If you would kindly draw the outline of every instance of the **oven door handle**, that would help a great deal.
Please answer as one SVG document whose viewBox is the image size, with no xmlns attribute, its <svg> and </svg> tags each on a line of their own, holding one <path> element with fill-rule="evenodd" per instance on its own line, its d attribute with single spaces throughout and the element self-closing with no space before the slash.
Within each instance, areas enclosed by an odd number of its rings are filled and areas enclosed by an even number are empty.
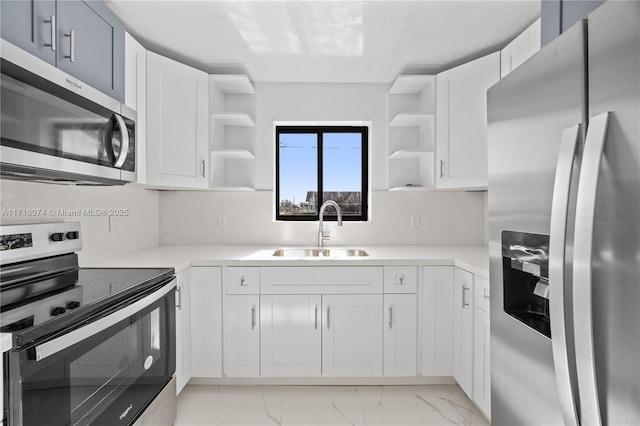
<svg viewBox="0 0 640 426">
<path fill-rule="evenodd" d="M 144 309 L 162 298 L 176 288 L 176 280 L 175 278 L 169 283 L 153 293 L 135 302 L 130 305 L 107 316 L 78 329 L 39 345 L 35 347 L 36 361 L 40 361 L 46 358 L 70 347 L 110 327 Z"/>
</svg>

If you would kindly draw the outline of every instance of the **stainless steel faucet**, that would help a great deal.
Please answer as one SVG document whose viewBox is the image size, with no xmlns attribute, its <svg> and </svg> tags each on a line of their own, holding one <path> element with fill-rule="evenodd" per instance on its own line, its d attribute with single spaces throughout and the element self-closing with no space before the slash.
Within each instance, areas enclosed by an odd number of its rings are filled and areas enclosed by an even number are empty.
<svg viewBox="0 0 640 426">
<path fill-rule="evenodd" d="M 339 206 L 335 201 L 331 200 L 326 200 L 322 205 L 319 212 L 319 222 L 318 243 L 318 247 L 323 247 L 324 240 L 330 239 L 330 235 L 325 235 L 323 229 L 323 217 L 325 210 L 327 206 L 333 206 L 337 212 L 338 218 L 337 217 L 338 222 L 338 226 L 342 226 L 342 214 L 341 210 Z"/>
</svg>

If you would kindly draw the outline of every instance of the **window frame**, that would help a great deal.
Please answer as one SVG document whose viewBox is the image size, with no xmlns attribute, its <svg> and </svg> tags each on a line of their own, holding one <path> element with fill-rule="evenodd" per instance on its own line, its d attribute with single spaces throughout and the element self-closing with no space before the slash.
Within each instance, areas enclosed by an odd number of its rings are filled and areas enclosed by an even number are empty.
<svg viewBox="0 0 640 426">
<path fill-rule="evenodd" d="M 276 124 L 275 129 L 275 206 L 276 221 L 319 221 L 319 208 L 324 201 L 323 174 L 323 133 L 356 133 L 361 135 L 362 144 L 361 151 L 361 214 L 357 216 L 353 215 L 343 216 L 342 221 L 368 221 L 369 155 L 369 126 L 361 125 L 294 125 Z M 316 156 L 317 160 L 317 177 L 318 211 L 315 215 L 280 215 L 280 154 L 279 145 L 280 137 L 283 133 L 287 134 L 300 133 L 316 133 L 318 140 Z M 328 221 L 337 221 L 337 215 L 334 209 L 328 209 L 322 219 Z"/>
</svg>

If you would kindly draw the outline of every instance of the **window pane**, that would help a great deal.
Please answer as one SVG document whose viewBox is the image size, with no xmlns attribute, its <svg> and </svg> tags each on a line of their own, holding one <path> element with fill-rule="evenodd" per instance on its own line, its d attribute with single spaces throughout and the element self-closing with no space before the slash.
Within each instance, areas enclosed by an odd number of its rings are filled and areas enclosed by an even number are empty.
<svg viewBox="0 0 640 426">
<path fill-rule="evenodd" d="M 361 199 L 362 179 L 362 133 L 323 133 L 323 200 L 334 200 L 340 205 L 343 215 L 347 216 L 356 215 L 361 215 L 362 197 Z M 330 215 L 335 215 L 333 208 L 326 211 Z"/>
<path fill-rule="evenodd" d="M 317 159 L 318 140 L 316 134 L 294 133 L 280 133 L 279 138 L 279 209 L 280 215 L 316 215 L 317 180 L 318 176 Z"/>
</svg>

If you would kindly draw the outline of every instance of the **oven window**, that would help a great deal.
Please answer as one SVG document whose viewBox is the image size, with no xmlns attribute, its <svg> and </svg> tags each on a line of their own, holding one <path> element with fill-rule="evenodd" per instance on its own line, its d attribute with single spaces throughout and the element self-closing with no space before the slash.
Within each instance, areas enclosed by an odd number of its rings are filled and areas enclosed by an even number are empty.
<svg viewBox="0 0 640 426">
<path fill-rule="evenodd" d="M 39 361 L 34 360 L 33 349 L 26 349 L 20 353 L 20 361 L 22 378 L 13 382 L 14 390 L 22 396 L 22 405 L 17 414 L 22 418 L 22 424 L 73 425 L 103 424 L 114 425 L 131 423 L 153 397 L 168 381 L 175 370 L 175 357 L 170 353 L 175 344 L 174 328 L 175 324 L 174 310 L 175 296 L 172 292 L 165 297 L 144 310 L 88 338 Z"/>
</svg>

